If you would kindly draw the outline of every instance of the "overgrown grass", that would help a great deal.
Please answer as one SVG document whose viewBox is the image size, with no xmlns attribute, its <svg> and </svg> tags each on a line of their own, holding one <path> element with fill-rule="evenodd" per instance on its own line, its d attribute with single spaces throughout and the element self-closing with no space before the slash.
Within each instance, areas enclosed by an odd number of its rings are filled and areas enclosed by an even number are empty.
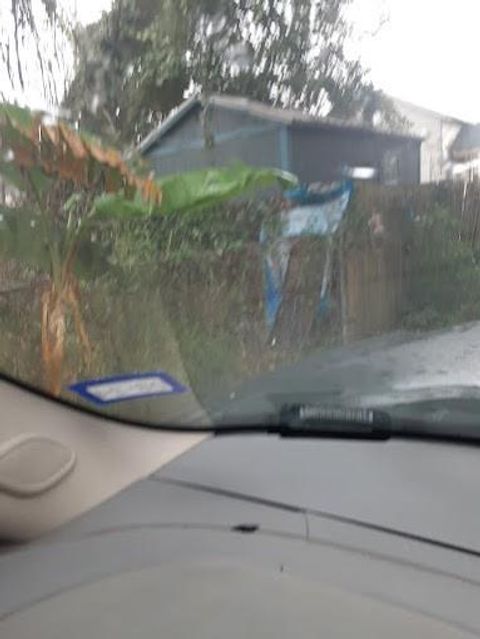
<svg viewBox="0 0 480 639">
<path fill-rule="evenodd" d="M 18 293 L 0 296 L 0 370 L 12 376 L 33 384 L 39 384 L 42 377 L 40 354 L 40 317 L 38 301 L 33 295 L 31 291 L 23 293 Z"/>
</svg>

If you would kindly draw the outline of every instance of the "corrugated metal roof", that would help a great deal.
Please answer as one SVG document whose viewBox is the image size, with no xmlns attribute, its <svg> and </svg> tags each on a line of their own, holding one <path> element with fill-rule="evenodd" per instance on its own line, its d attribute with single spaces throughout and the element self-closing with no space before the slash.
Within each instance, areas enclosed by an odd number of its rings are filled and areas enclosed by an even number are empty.
<svg viewBox="0 0 480 639">
<path fill-rule="evenodd" d="M 451 150 L 454 156 L 464 156 L 480 150 L 480 124 L 473 125 L 473 123 L 462 127 L 451 148 Z"/>
<path fill-rule="evenodd" d="M 316 116 L 300 110 L 275 107 L 248 98 L 228 95 L 213 95 L 208 98 L 208 104 L 227 109 L 244 112 L 254 117 L 289 126 L 311 126 L 323 128 L 332 128 L 362 131 L 387 136 L 406 139 L 421 140 L 420 136 L 402 133 L 370 126 L 354 121 L 343 120 L 337 118 Z M 148 135 L 138 146 L 139 152 L 145 152 L 170 130 L 194 108 L 206 103 L 202 95 L 195 95 L 187 100 Z"/>
</svg>

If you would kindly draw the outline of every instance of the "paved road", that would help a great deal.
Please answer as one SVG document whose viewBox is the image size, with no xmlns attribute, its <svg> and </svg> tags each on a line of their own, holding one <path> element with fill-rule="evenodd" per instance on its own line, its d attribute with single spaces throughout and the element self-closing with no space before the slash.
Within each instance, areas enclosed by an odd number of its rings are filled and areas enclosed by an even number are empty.
<svg viewBox="0 0 480 639">
<path fill-rule="evenodd" d="M 296 364 L 249 381 L 235 391 L 234 396 L 219 407 L 216 412 L 217 418 L 235 420 L 236 416 L 270 414 L 274 408 L 286 402 L 303 400 L 335 404 L 375 406 L 430 398 L 467 396 L 480 400 L 480 322 L 450 329 L 421 335 L 396 334 L 368 340 L 344 347 L 315 353 Z"/>
</svg>

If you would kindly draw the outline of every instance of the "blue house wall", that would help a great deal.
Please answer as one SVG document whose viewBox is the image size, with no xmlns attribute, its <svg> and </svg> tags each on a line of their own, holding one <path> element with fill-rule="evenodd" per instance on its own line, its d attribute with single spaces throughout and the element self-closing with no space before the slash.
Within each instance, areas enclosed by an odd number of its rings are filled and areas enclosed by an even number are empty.
<svg viewBox="0 0 480 639">
<path fill-rule="evenodd" d="M 387 153 L 398 158 L 398 184 L 418 184 L 420 179 L 420 141 L 403 137 L 396 137 L 359 129 L 324 126 L 293 126 L 254 116 L 249 113 L 212 104 L 207 109 L 206 116 L 202 116 L 202 110 L 199 103 L 148 148 L 144 155 L 149 159 L 158 175 L 165 175 L 212 166 L 224 166 L 239 162 L 260 167 L 275 167 L 294 172 L 302 182 L 329 181 L 338 178 L 344 166 L 370 166 L 376 168 L 380 182 L 383 176 L 383 163 Z M 207 129 L 213 140 L 213 146 L 207 147 L 204 132 L 203 117 L 207 118 Z"/>
</svg>

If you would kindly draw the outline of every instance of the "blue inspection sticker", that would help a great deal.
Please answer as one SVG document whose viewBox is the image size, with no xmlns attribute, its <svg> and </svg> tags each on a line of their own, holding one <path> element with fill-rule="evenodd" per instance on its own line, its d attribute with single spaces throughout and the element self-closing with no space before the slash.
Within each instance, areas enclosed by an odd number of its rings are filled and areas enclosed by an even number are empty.
<svg viewBox="0 0 480 639">
<path fill-rule="evenodd" d="M 87 380 L 70 385 L 68 389 L 85 399 L 98 405 L 102 405 L 148 397 L 187 393 L 188 389 L 162 370 L 144 373 L 132 374 L 126 374 L 117 376 Z"/>
</svg>

